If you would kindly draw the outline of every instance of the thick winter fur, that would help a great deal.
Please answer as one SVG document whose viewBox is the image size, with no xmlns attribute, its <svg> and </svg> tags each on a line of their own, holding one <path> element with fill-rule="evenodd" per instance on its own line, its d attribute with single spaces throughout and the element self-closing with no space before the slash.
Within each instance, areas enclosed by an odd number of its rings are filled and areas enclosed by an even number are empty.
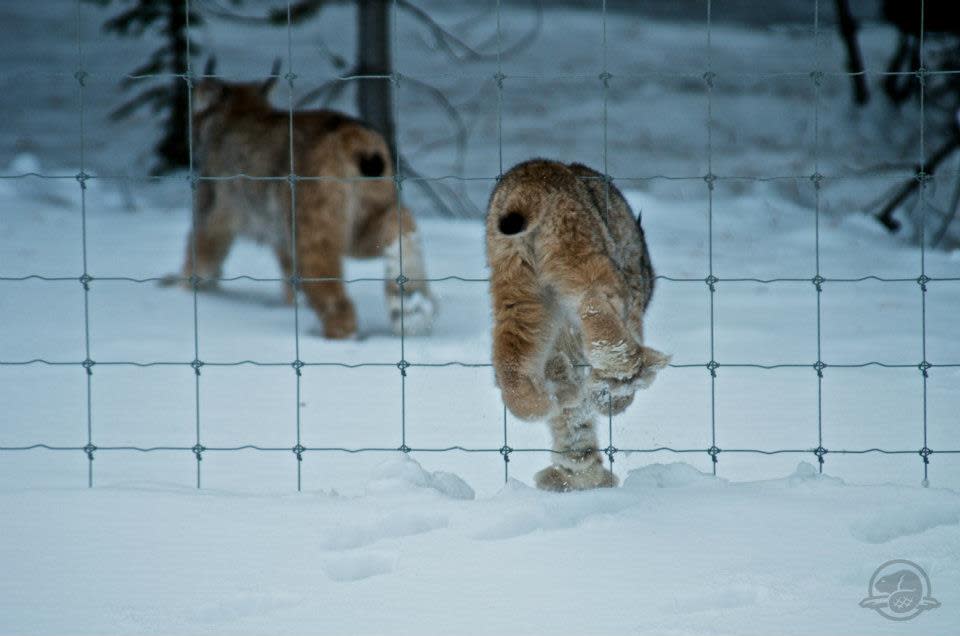
<svg viewBox="0 0 960 636">
<path fill-rule="evenodd" d="M 357 331 L 355 309 L 342 281 L 344 257 L 386 257 L 387 302 L 394 331 L 412 334 L 428 332 L 435 308 L 424 280 L 425 272 L 414 220 L 408 209 L 398 205 L 391 154 L 382 136 L 351 117 L 329 110 L 293 111 L 292 130 L 288 110 L 274 110 L 268 99 L 269 84 L 235 84 L 205 78 L 194 90 L 194 153 L 199 176 L 217 178 L 197 182 L 195 226 L 187 245 L 183 277 L 217 278 L 234 238 L 242 235 L 272 247 L 286 279 L 302 278 L 301 289 L 322 322 L 326 338 L 347 338 Z M 403 301 L 399 284 L 401 247 L 405 282 Z M 286 284 L 287 300 L 292 302 L 295 288 Z M 286 178 L 293 172 L 299 177 L 294 182 Z"/>
<path fill-rule="evenodd" d="M 585 166 L 538 159 L 519 164 L 505 174 L 491 195 L 486 224 L 487 253 L 490 269 L 494 325 L 493 360 L 496 376 L 506 406 L 517 417 L 526 420 L 548 419 L 553 438 L 554 464 L 536 474 L 539 488 L 564 491 L 616 485 L 616 477 L 603 466 L 593 416 L 621 413 L 633 401 L 635 389 L 647 387 L 670 359 L 643 344 L 643 317 L 653 291 L 654 275 L 643 231 L 621 193 L 599 173 Z"/>
</svg>

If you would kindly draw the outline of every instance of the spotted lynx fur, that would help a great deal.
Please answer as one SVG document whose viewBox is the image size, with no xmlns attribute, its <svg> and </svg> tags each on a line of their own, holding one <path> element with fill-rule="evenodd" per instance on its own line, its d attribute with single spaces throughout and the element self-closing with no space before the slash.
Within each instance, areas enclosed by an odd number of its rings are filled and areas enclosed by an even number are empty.
<svg viewBox="0 0 960 636">
<path fill-rule="evenodd" d="M 395 333 L 417 334 L 429 331 L 434 312 L 414 220 L 409 210 L 398 205 L 391 154 L 382 136 L 353 118 L 330 110 L 293 111 L 293 169 L 298 176 L 293 201 L 287 176 L 291 173 L 290 126 L 289 111 L 273 109 L 267 97 L 272 83 L 231 83 L 209 78 L 199 81 L 193 92 L 194 153 L 199 176 L 219 178 L 197 181 L 195 226 L 188 241 L 183 277 L 217 278 L 234 238 L 242 235 L 272 247 L 286 280 L 306 279 L 299 284 L 308 302 L 322 322 L 326 338 L 347 338 L 358 330 L 355 309 L 342 281 L 344 257 L 383 257 L 386 265 L 386 300 Z M 401 248 L 405 281 L 403 300 L 399 283 Z M 285 284 L 288 303 L 293 301 L 294 286 Z M 291 217 L 291 205 L 295 205 L 295 246 Z"/>
<path fill-rule="evenodd" d="M 615 476 L 603 466 L 593 417 L 620 413 L 630 405 L 638 388 L 646 388 L 670 359 L 661 353 L 643 345 L 643 318 L 654 288 L 654 275 L 642 228 L 621 193 L 598 172 L 584 166 L 537 159 L 520 164 L 504 174 L 491 196 L 486 223 L 487 250 L 493 310 L 493 362 L 496 376 L 506 407 L 521 420 L 548 420 L 553 439 L 553 464 L 535 475 L 541 489 L 564 491 L 617 485 Z"/>
</svg>

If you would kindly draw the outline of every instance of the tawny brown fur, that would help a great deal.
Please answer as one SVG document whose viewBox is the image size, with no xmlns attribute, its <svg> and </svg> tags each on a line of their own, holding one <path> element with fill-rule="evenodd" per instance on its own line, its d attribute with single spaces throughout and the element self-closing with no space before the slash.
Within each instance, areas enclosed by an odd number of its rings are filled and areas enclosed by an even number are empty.
<svg viewBox="0 0 960 636">
<path fill-rule="evenodd" d="M 408 209 L 398 205 L 391 152 L 381 135 L 350 117 L 329 110 L 293 111 L 292 126 L 288 111 L 273 109 L 267 95 L 270 84 L 241 84 L 205 79 L 195 87 L 193 121 L 196 168 L 202 178 L 197 183 L 195 223 L 186 250 L 183 277 L 217 278 L 235 236 L 244 236 L 272 246 L 285 279 L 298 282 L 311 307 L 322 321 L 326 338 L 351 337 L 358 327 L 354 307 L 342 281 L 344 257 L 386 256 L 386 294 L 394 331 L 410 334 L 428 331 L 433 314 L 433 304 L 424 280 L 425 272 L 414 220 Z M 404 299 L 396 279 L 401 273 L 399 259 L 402 247 Z M 295 289 L 286 283 L 287 300 L 292 302 Z"/>
<path fill-rule="evenodd" d="M 549 490 L 569 490 L 616 485 L 615 476 L 603 467 L 592 416 L 621 413 L 632 402 L 635 390 L 647 386 L 669 358 L 643 345 L 643 317 L 653 291 L 654 276 L 643 232 L 621 193 L 602 175 L 582 165 L 534 159 L 514 167 L 503 176 L 491 196 L 486 223 L 487 248 L 493 310 L 493 364 L 504 402 L 513 414 L 524 420 L 549 419 L 554 442 L 554 464 L 537 474 L 537 485 Z"/>
</svg>

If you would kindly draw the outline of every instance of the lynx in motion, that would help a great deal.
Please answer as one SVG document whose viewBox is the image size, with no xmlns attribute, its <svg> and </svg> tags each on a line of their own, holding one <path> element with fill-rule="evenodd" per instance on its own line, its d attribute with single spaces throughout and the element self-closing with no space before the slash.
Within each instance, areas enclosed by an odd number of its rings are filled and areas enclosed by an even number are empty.
<svg viewBox="0 0 960 636">
<path fill-rule="evenodd" d="M 385 257 L 386 298 L 394 332 L 410 334 L 429 332 L 435 306 L 425 282 L 425 271 L 414 219 L 408 209 L 399 206 L 390 151 L 382 136 L 353 118 L 330 110 L 297 110 L 292 113 L 273 108 L 267 96 L 276 78 L 276 66 L 272 79 L 258 83 L 233 83 L 207 77 L 198 82 L 193 92 L 194 155 L 201 178 L 197 184 L 195 226 L 188 241 L 183 278 L 217 279 L 234 238 L 240 235 L 273 247 L 285 280 L 299 282 L 303 293 L 323 324 L 324 336 L 343 339 L 357 332 L 355 308 L 342 282 L 344 257 Z M 292 303 L 296 285 L 286 282 L 286 297 Z M 405 283 L 399 285 L 401 250 Z M 292 181 L 287 178 L 293 171 L 298 177 Z M 213 74 L 209 63 L 205 75 Z"/>
<path fill-rule="evenodd" d="M 504 402 L 513 414 L 523 420 L 548 419 L 553 438 L 553 463 L 535 476 L 541 489 L 561 491 L 616 486 L 616 477 L 603 466 L 593 416 L 620 413 L 632 403 L 636 389 L 647 387 L 670 358 L 643 345 L 643 317 L 653 292 L 654 275 L 643 231 L 622 194 L 598 172 L 585 166 L 538 159 L 519 164 L 504 175 L 491 195 L 486 223 L 487 255 L 490 268 L 493 312 L 493 365 Z"/>
</svg>

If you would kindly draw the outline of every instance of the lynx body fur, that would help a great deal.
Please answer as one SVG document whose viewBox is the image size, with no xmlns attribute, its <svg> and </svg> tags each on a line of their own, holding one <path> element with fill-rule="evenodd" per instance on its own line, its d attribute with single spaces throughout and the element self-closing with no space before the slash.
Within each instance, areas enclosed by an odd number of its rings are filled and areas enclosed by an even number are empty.
<svg viewBox="0 0 960 636">
<path fill-rule="evenodd" d="M 220 178 L 197 180 L 195 223 L 187 247 L 182 276 L 213 280 L 221 275 L 221 266 L 236 236 L 244 236 L 272 247 L 284 274 L 287 300 L 291 303 L 298 283 L 311 306 L 323 323 L 324 336 L 331 338 L 351 337 L 358 327 L 354 307 L 342 281 L 344 257 L 386 257 L 386 299 L 395 333 L 415 334 L 428 332 L 435 309 L 425 281 L 425 271 L 414 220 L 408 209 L 399 206 L 390 151 L 381 135 L 346 115 L 327 110 L 293 111 L 292 128 L 288 110 L 274 110 L 267 97 L 272 82 L 249 84 L 202 79 L 193 92 L 194 153 L 198 176 Z M 401 248 L 405 283 L 398 285 Z M 298 176 L 294 182 L 286 178 L 293 172 Z M 295 232 L 290 222 L 295 214 Z"/>
<path fill-rule="evenodd" d="M 553 464 L 536 475 L 538 488 L 561 491 L 614 486 L 617 478 L 603 466 L 593 417 L 620 413 L 630 405 L 638 388 L 646 388 L 670 359 L 657 351 L 643 346 L 643 318 L 654 288 L 654 275 L 643 232 L 622 194 L 599 173 L 582 165 L 536 159 L 520 164 L 504 174 L 491 196 L 486 222 L 487 256 L 490 269 L 493 312 L 493 365 L 505 404 L 516 417 L 526 420 L 548 419 L 553 439 Z"/>
</svg>

